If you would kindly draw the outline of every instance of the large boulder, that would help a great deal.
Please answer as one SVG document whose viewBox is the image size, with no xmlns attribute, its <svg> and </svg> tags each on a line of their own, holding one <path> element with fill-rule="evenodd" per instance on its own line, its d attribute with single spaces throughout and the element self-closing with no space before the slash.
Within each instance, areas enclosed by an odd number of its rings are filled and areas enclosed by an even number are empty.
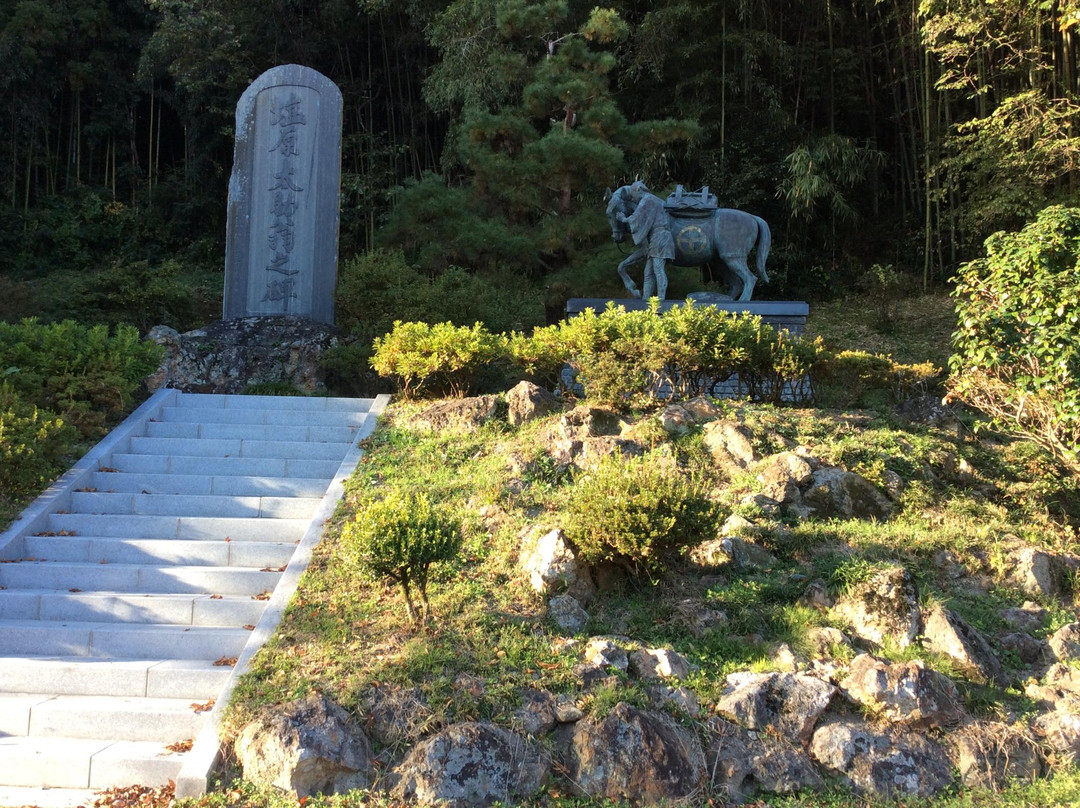
<svg viewBox="0 0 1080 808">
<path fill-rule="evenodd" d="M 516 426 L 531 420 L 545 416 L 562 408 L 561 402 L 550 392 L 529 381 L 522 381 L 506 393 L 506 397 L 508 408 L 507 418 L 510 424 Z"/>
<path fill-rule="evenodd" d="M 853 635 L 878 645 L 889 640 L 901 649 L 913 643 L 920 633 L 921 617 L 916 586 L 914 580 L 908 571 L 899 567 L 891 567 L 874 572 L 865 580 L 852 586 L 848 592 L 838 600 L 833 609 L 833 614 L 848 623 Z"/>
<path fill-rule="evenodd" d="M 523 569 L 528 575 L 533 589 L 542 594 L 555 594 L 565 591 L 582 603 L 588 603 L 596 592 L 588 567 L 577 559 L 567 544 L 562 529 L 553 529 L 534 541 L 528 534 L 524 540 L 521 556 Z"/>
<path fill-rule="evenodd" d="M 764 733 L 751 733 L 736 725 L 719 718 L 715 718 L 709 721 L 711 736 L 706 752 L 706 765 L 713 789 L 724 792 L 728 801 L 741 803 L 756 792 L 783 794 L 824 788 L 824 782 L 808 755 L 784 740 Z"/>
<path fill-rule="evenodd" d="M 718 713 L 751 730 L 770 731 L 796 742 L 808 742 L 819 716 L 824 713 L 836 691 L 834 686 L 814 677 L 792 673 L 764 673 L 738 672 L 729 675 L 716 707 Z"/>
<path fill-rule="evenodd" d="M 807 460 L 793 452 L 783 452 L 768 459 L 763 470 L 757 475 L 760 493 L 783 505 L 798 505 L 802 499 L 800 487 L 811 481 L 813 471 Z"/>
<path fill-rule="evenodd" d="M 231 394 L 239 393 L 252 384 L 286 384 L 299 391 L 312 393 L 324 390 L 323 358 L 326 351 L 338 343 L 333 326 L 298 317 L 266 316 L 239 318 L 214 322 L 202 328 L 181 334 L 167 326 L 155 326 L 146 336 L 165 348 L 161 366 L 145 381 L 151 393 L 165 386 L 185 392 Z"/>
<path fill-rule="evenodd" d="M 393 772 L 391 794 L 395 800 L 461 808 L 514 803 L 530 796 L 545 782 L 550 772 L 551 758 L 540 746 L 508 730 L 486 723 L 464 723 L 450 726 L 414 747 L 406 758 Z"/>
<path fill-rule="evenodd" d="M 705 425 L 703 432 L 703 443 L 717 464 L 723 468 L 745 469 L 752 463 L 760 459 L 753 447 L 753 433 L 746 427 L 741 424 L 729 421 L 713 421 Z"/>
<path fill-rule="evenodd" d="M 882 799 L 897 799 L 907 797 L 931 797 L 952 782 L 952 773 L 947 755 L 940 746 L 925 736 L 913 732 L 877 731 L 862 721 L 850 719 L 838 719 L 821 725 L 814 733 L 809 750 L 814 759 L 845 778 L 861 791 Z"/>
<path fill-rule="evenodd" d="M 581 796 L 646 805 L 676 802 L 697 793 L 704 784 L 706 774 L 703 751 L 697 737 L 664 713 L 641 710 L 620 702 L 604 719 L 592 718 L 577 722 L 566 756 L 567 777 Z"/>
<path fill-rule="evenodd" d="M 893 503 L 871 483 L 859 474 L 832 467 L 819 469 L 813 472 L 810 485 L 802 494 L 802 501 L 815 509 L 819 517 L 830 517 L 872 519 L 879 521 L 887 520 L 892 514 Z"/>
<path fill-rule="evenodd" d="M 1052 634 L 1048 639 L 1049 646 L 1055 658 L 1061 661 L 1080 660 L 1080 623 L 1072 623 L 1064 626 Z"/>
<path fill-rule="evenodd" d="M 840 687 L 850 699 L 891 722 L 915 728 L 937 727 L 956 723 L 964 714 L 955 685 L 950 679 L 930 669 L 920 660 L 903 663 L 887 663 L 865 653 L 856 657 L 850 665 L 848 674 L 840 683 Z"/>
<path fill-rule="evenodd" d="M 929 650 L 946 655 L 952 659 L 961 673 L 972 681 L 983 684 L 1004 684 L 1005 676 L 1002 666 L 982 634 L 952 611 L 946 609 L 938 603 L 923 612 L 923 645 Z"/>
<path fill-rule="evenodd" d="M 315 793 L 337 793 L 370 786 L 373 774 L 371 744 L 364 733 L 341 707 L 318 695 L 312 695 L 306 699 L 269 711 L 243 728 L 233 746 L 245 778 L 256 784 L 272 786 L 303 798 Z"/>
</svg>

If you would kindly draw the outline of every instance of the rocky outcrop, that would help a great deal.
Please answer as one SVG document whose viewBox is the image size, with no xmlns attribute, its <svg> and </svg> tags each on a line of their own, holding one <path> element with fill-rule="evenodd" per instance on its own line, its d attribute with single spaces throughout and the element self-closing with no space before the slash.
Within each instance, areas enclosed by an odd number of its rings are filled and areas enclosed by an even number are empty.
<svg viewBox="0 0 1080 808">
<path fill-rule="evenodd" d="M 905 648 L 915 641 L 921 630 L 921 617 L 916 586 L 913 578 L 904 568 L 891 567 L 876 571 L 865 580 L 852 586 L 847 594 L 840 598 L 833 608 L 833 614 L 848 623 L 854 636 L 878 645 L 888 640 L 900 648 Z"/>
<path fill-rule="evenodd" d="M 702 748 L 696 736 L 663 713 L 637 709 L 620 702 L 604 719 L 591 718 L 577 723 L 563 763 L 574 789 L 583 796 L 646 805 L 675 802 L 691 796 L 704 785 L 706 773 Z"/>
<path fill-rule="evenodd" d="M 202 328 L 181 334 L 166 326 L 155 326 L 146 336 L 165 348 L 161 366 L 145 381 L 151 393 L 165 386 L 186 392 L 232 394 L 243 392 L 249 385 L 262 384 L 286 385 L 300 392 L 315 393 L 325 390 L 323 360 L 326 351 L 338 343 L 333 326 L 298 317 L 247 317 L 213 322 Z"/>
<path fill-rule="evenodd" d="M 885 521 L 892 515 L 893 507 L 892 502 L 870 482 L 860 475 L 837 468 L 822 468 L 813 472 L 811 484 L 802 494 L 802 499 L 805 504 L 815 509 L 817 517 L 832 517 L 870 519 Z"/>
<path fill-rule="evenodd" d="M 234 743 L 234 749 L 245 778 L 255 784 L 272 786 L 304 798 L 315 793 L 340 793 L 355 788 L 363 788 L 371 785 L 373 774 L 371 745 L 364 733 L 342 708 L 320 696 L 314 694 L 303 701 L 277 708 L 245 726 Z"/>
<path fill-rule="evenodd" d="M 726 686 L 717 702 L 717 713 L 751 730 L 767 730 L 794 741 L 807 742 L 810 738 L 817 720 L 825 711 L 837 689 L 832 685 L 810 676 L 790 673 L 763 673 L 739 672 L 727 676 Z"/>
<path fill-rule="evenodd" d="M 546 780 L 550 771 L 550 757 L 541 747 L 508 730 L 487 723 L 465 723 L 450 726 L 417 745 L 393 772 L 391 794 L 397 800 L 458 808 L 471 808 L 499 803 L 511 804 L 533 794 Z"/>
<path fill-rule="evenodd" d="M 431 405 L 415 415 L 410 420 L 410 425 L 416 429 L 428 431 L 472 431 L 496 417 L 498 410 L 498 397 L 493 395 L 478 396 L 443 400 Z"/>
<path fill-rule="evenodd" d="M 562 406 L 560 401 L 550 392 L 528 381 L 522 381 L 505 393 L 508 407 L 507 419 L 510 424 L 516 426 L 531 420 L 542 417 L 559 410 Z"/>
<path fill-rule="evenodd" d="M 982 634 L 952 611 L 946 609 L 938 603 L 923 612 L 923 645 L 929 650 L 946 655 L 954 661 L 959 671 L 970 680 L 983 684 L 1003 684 L 1005 679 L 1003 668 Z"/>
<path fill-rule="evenodd" d="M 919 660 L 903 663 L 888 663 L 863 653 L 850 663 L 848 674 L 840 683 L 840 688 L 848 698 L 891 722 L 914 728 L 940 727 L 956 723 L 964 714 L 955 685 L 946 677 L 928 668 Z"/>
<path fill-rule="evenodd" d="M 706 765 L 714 789 L 724 794 L 729 801 L 740 803 L 758 792 L 786 794 L 802 791 L 815 791 L 823 788 L 824 782 L 809 756 L 800 749 L 768 734 L 751 733 L 736 725 L 716 717 L 709 722 L 711 738 L 706 751 Z"/>
<path fill-rule="evenodd" d="M 1080 623 L 1071 623 L 1060 628 L 1048 638 L 1048 644 L 1056 659 L 1061 661 L 1080 660 Z"/>
<path fill-rule="evenodd" d="M 703 432 L 703 443 L 719 467 L 740 470 L 745 469 L 760 458 L 752 446 L 753 433 L 742 424 L 728 421 L 713 421 L 705 425 Z"/>
<path fill-rule="evenodd" d="M 566 592 L 582 604 L 587 604 L 596 592 L 587 565 L 579 562 L 567 544 L 561 529 L 554 529 L 534 540 L 527 534 L 523 542 L 522 567 L 528 576 L 533 589 L 542 594 L 555 594 Z"/>
<path fill-rule="evenodd" d="M 847 780 L 862 792 L 885 799 L 909 797 L 930 797 L 951 783 L 952 774 L 947 756 L 939 744 L 920 734 L 900 731 L 884 732 L 873 729 L 861 720 L 839 719 L 824 724 L 815 731 L 810 747 L 812 758 Z"/>
</svg>

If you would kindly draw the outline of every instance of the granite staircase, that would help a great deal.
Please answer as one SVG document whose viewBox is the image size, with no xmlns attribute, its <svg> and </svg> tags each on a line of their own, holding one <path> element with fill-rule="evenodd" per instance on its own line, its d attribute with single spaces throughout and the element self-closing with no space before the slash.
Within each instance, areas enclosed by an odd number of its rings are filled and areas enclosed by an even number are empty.
<svg viewBox="0 0 1080 808">
<path fill-rule="evenodd" d="M 370 432 L 386 400 L 202 395 L 167 390 L 156 394 L 43 495 L 0 538 L 0 804 L 41 804 L 39 789 L 99 789 L 136 784 L 162 785 L 194 770 L 196 783 L 217 754 L 215 720 L 241 669 L 271 633 L 341 493 L 341 484 L 359 460 L 358 441 Z"/>
</svg>

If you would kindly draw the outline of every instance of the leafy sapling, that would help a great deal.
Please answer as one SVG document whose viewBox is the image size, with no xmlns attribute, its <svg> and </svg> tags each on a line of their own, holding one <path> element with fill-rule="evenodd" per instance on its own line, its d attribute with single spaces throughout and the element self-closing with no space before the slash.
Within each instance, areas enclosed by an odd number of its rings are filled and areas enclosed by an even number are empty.
<svg viewBox="0 0 1080 808">
<path fill-rule="evenodd" d="M 425 495 L 408 492 L 393 492 L 359 512 L 356 520 L 346 524 L 342 536 L 344 547 L 365 575 L 373 579 L 388 579 L 401 585 L 410 619 L 415 623 L 425 623 L 431 614 L 427 590 L 430 565 L 452 560 L 460 550 L 462 540 L 460 522 L 452 516 L 446 508 L 431 503 Z M 419 594 L 420 608 L 414 602 L 414 594 Z"/>
</svg>

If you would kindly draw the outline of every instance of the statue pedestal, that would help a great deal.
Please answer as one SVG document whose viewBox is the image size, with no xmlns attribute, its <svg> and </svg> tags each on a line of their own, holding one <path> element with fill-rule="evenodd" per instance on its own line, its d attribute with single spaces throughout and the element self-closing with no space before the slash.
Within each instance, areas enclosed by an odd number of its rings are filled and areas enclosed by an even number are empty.
<svg viewBox="0 0 1080 808">
<path fill-rule="evenodd" d="M 763 321 L 779 329 L 785 329 L 794 334 L 802 334 L 809 311 L 808 303 L 801 301 L 750 301 L 744 302 L 732 301 L 704 304 L 699 302 L 694 305 L 710 305 L 723 310 L 735 313 L 745 313 L 760 316 Z M 641 299 L 633 299 L 571 298 L 566 301 L 566 316 L 574 316 L 589 308 L 597 312 L 603 311 L 609 302 L 623 307 L 628 311 L 648 309 L 648 302 Z M 684 304 L 683 300 L 668 299 L 661 302 L 660 308 L 663 312 Z"/>
</svg>

